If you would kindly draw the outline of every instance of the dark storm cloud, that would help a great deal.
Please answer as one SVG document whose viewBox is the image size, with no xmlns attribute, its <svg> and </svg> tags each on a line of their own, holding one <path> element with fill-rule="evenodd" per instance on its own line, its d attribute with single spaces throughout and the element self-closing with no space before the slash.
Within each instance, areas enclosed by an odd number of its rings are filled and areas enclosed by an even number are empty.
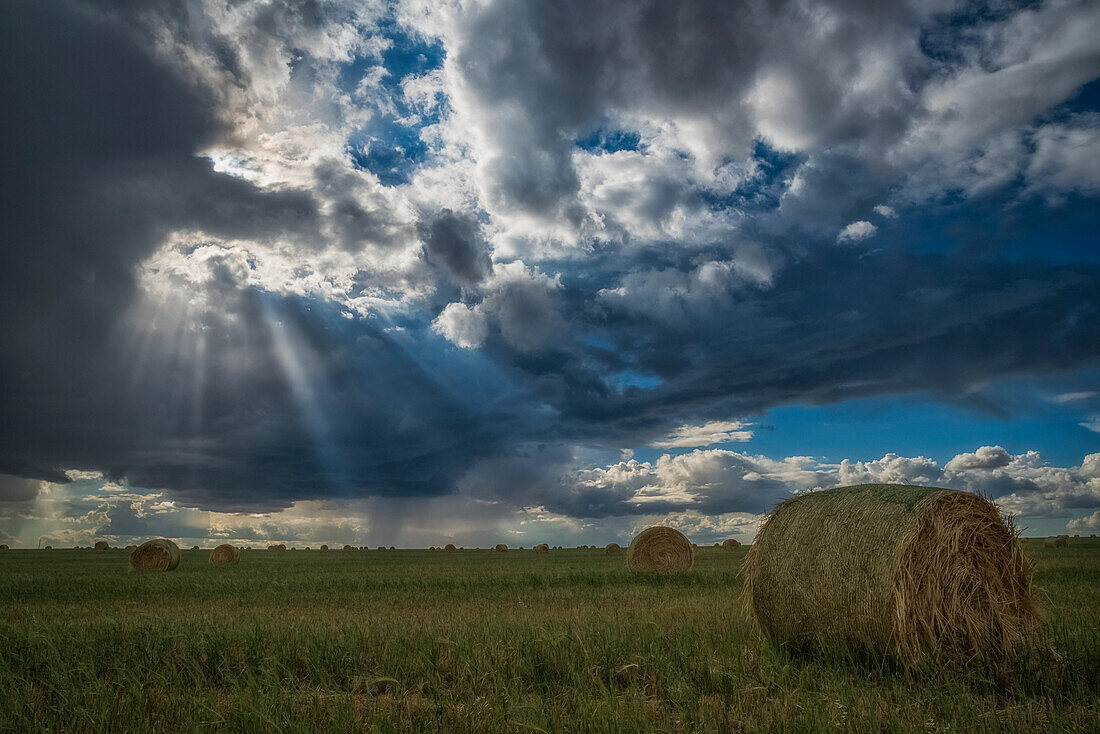
<svg viewBox="0 0 1100 734">
<path fill-rule="evenodd" d="M 870 106 L 849 101 L 850 88 L 861 63 L 851 46 L 869 39 L 902 55 L 915 50 L 911 35 L 919 20 L 906 6 L 853 2 L 817 3 L 813 8 L 800 3 L 715 3 L 704 0 L 672 3 L 650 0 L 627 4 L 614 2 L 533 2 L 493 3 L 467 18 L 460 47 L 452 52 L 475 103 L 486 110 L 486 124 L 498 149 L 486 164 L 495 197 L 504 206 L 517 206 L 537 214 L 557 213 L 578 192 L 579 180 L 571 159 L 572 139 L 600 127 L 607 112 L 625 111 L 658 117 L 668 114 L 722 122 L 707 127 L 713 143 L 723 150 L 752 148 L 758 117 L 768 115 L 744 103 L 758 84 L 774 85 L 774 95 L 784 100 L 779 144 L 827 141 L 831 144 L 900 132 L 914 103 L 901 86 L 885 91 Z M 773 82 L 761 72 L 775 73 Z"/>
<path fill-rule="evenodd" d="M 194 153 L 218 135 L 219 125 L 207 99 L 146 51 L 126 26 L 59 4 L 9 3 L 2 9 L 5 126 L 4 166 L 9 192 L 0 221 L 4 250 L 0 298 L 4 318 L 0 376 L 2 386 L 0 470 L 64 482 L 63 468 L 80 467 L 130 479 L 134 485 L 172 488 L 196 504 L 237 509 L 278 506 L 304 496 L 362 492 L 417 494 L 445 492 L 462 465 L 492 443 L 416 364 L 374 326 L 339 334 L 347 343 L 333 344 L 318 316 L 272 296 L 266 309 L 259 293 L 241 287 L 215 262 L 203 297 L 211 302 L 186 330 L 206 335 L 205 385 L 198 405 L 185 406 L 179 398 L 196 367 L 163 357 L 179 347 L 154 333 L 154 369 L 142 371 L 136 336 L 120 336 L 119 327 L 137 299 L 133 268 L 175 228 L 194 229 L 222 237 L 280 235 L 308 241 L 317 237 L 317 207 L 307 192 L 263 192 L 247 182 L 216 173 Z M 316 361 L 311 367 L 320 386 L 299 396 L 278 368 L 270 322 L 282 319 Z M 308 426 L 303 407 L 319 416 Z"/>
<path fill-rule="evenodd" d="M 18 502 L 32 500 L 38 495 L 40 482 L 37 480 L 3 474 L 0 474 L 0 501 L 9 502 Z"/>
<path fill-rule="evenodd" d="M 420 225 L 420 235 L 428 255 L 428 263 L 438 263 L 461 285 L 474 285 L 483 280 L 490 274 L 492 265 L 486 245 L 481 235 L 479 222 L 472 217 L 445 210 Z"/>
<path fill-rule="evenodd" d="M 306 102 L 329 76 L 304 47 L 317 31 L 349 16 L 351 5 L 275 2 L 261 8 L 244 37 L 232 38 L 194 4 L 8 2 L 0 10 L 3 116 L 5 197 L 1 219 L 0 472 L 63 482 L 65 469 L 94 470 L 201 508 L 264 511 L 309 498 L 441 495 L 459 488 L 473 496 L 575 516 L 603 517 L 677 511 L 758 512 L 789 488 L 750 458 L 728 452 L 691 455 L 665 468 L 624 467 L 615 478 L 578 471 L 577 445 L 613 450 L 646 445 L 684 424 L 749 415 L 774 407 L 925 390 L 986 410 L 970 388 L 1001 377 L 1072 369 L 1100 360 L 1100 269 L 1093 265 L 995 261 L 917 242 L 909 253 L 882 228 L 877 240 L 836 248 L 838 229 L 866 217 L 904 174 L 904 157 L 884 154 L 918 114 L 917 88 L 946 62 L 917 48 L 924 16 L 903 6 L 866 3 L 492 3 L 460 17 L 447 64 L 457 80 L 452 105 L 484 136 L 475 158 L 440 174 L 442 191 L 413 191 L 406 200 L 329 152 L 313 161 L 308 136 L 279 143 L 275 168 L 306 160 L 290 179 L 266 188 L 216 171 L 198 153 L 242 135 L 234 122 L 253 122 L 250 98 L 279 86 L 263 75 L 289 74 L 287 97 L 254 103 L 287 128 L 310 128 Z M 640 169 L 603 201 L 608 212 L 584 211 L 576 141 L 611 123 L 663 124 L 668 118 L 693 134 L 702 151 L 670 150 L 666 168 Z M 329 294 L 384 298 L 399 277 L 423 277 L 422 291 L 359 319 L 319 294 L 287 294 L 256 280 L 257 263 L 218 240 L 279 241 L 294 279 L 317 251 L 352 261 L 352 283 L 319 274 Z M 520 225 L 499 238 L 522 252 L 527 213 L 570 229 L 601 220 L 619 242 L 583 239 L 558 260 L 488 250 L 515 212 Z M 178 231 L 199 233 L 168 254 L 210 248 L 177 273 L 165 265 L 158 284 L 173 292 L 159 301 L 137 286 L 138 267 Z M 739 154 L 760 170 L 730 194 L 692 184 L 678 167 L 712 155 L 712 169 Z M 150 50 L 161 32 L 210 65 L 208 77 Z M 690 224 L 719 214 L 729 218 L 682 243 L 656 226 L 680 215 Z M 995 495 L 1034 491 L 1035 484 L 991 474 L 973 481 Z M 144 530 L 135 509 L 118 506 L 109 517 L 112 530 Z M 0 499 L 30 499 L 31 479 L 0 482 Z M 470 173 L 476 167 L 484 194 L 445 187 Z M 428 326 L 459 290 L 463 299 L 437 327 L 459 350 Z M 968 469 L 1002 469 L 1007 455 L 982 455 Z M 340 120 L 343 108 L 326 96 L 317 116 Z M 606 155 L 643 155 L 642 134 L 620 134 L 638 143 Z M 1071 90 L 1084 73 L 1078 68 L 1054 86 Z M 394 273 L 401 255 L 423 271 Z"/>
</svg>

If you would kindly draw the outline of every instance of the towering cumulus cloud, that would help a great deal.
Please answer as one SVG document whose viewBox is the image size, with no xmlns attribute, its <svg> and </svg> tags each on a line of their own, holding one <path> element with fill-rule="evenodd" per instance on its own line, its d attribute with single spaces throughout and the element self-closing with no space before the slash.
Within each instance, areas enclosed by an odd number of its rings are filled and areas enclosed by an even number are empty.
<svg viewBox="0 0 1100 734">
<path fill-rule="evenodd" d="M 0 537 L 28 544 L 32 533 L 86 533 L 387 543 L 438 533 L 445 516 L 468 546 L 484 532 L 618 533 L 652 516 L 706 533 L 750 532 L 760 512 L 785 495 L 847 481 L 920 481 L 980 490 L 1038 521 L 1087 527 L 1100 504 L 1094 467 L 1100 344 L 1100 272 L 1094 238 L 1100 181 L 1100 6 L 1061 0 L 1016 4 L 517 0 L 365 2 L 14 0 L 0 7 L 5 195 L 0 214 Z M 808 446 L 808 415 L 870 403 L 917 417 L 944 410 L 963 424 L 930 440 L 875 429 Z M 1014 445 L 995 426 L 1030 415 Z"/>
</svg>

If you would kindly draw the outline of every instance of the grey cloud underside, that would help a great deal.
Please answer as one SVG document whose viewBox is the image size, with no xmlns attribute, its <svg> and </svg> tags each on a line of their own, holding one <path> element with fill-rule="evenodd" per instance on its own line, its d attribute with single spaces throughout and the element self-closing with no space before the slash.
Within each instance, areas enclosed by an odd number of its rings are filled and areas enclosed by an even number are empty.
<svg viewBox="0 0 1100 734">
<path fill-rule="evenodd" d="M 725 420 L 778 406 L 928 389 L 959 401 L 976 382 L 1095 364 L 1100 356 L 1100 269 L 1087 265 L 991 264 L 903 252 L 821 249 L 768 219 L 755 223 L 763 245 L 748 251 L 742 242 L 593 244 L 584 262 L 542 263 L 543 274 L 562 272 L 561 286 L 535 277 L 495 278 L 479 211 L 422 210 L 419 225 L 405 228 L 383 202 L 360 194 L 353 176 L 331 163 L 316 168 L 311 188 L 263 188 L 216 171 L 195 153 L 230 135 L 209 92 L 150 52 L 145 30 L 122 3 L 109 18 L 61 4 L 12 2 L 1 9 L 4 114 L 3 169 L 8 192 L 1 216 L 0 472 L 63 481 L 65 469 L 97 470 L 138 487 L 165 488 L 184 503 L 221 510 L 268 510 L 308 498 L 437 495 L 463 489 L 511 503 L 541 505 L 563 514 L 597 517 L 683 509 L 758 512 L 786 490 L 780 480 L 729 480 L 720 492 L 636 503 L 633 484 L 582 483 L 575 474 L 575 444 L 614 449 L 645 444 L 686 422 Z M 813 19 L 792 4 L 598 3 L 578 14 L 568 3 L 501 3 L 471 15 L 453 62 L 482 106 L 499 110 L 496 147 L 486 161 L 491 199 L 566 223 L 579 221 L 573 140 L 612 111 L 697 113 L 711 121 L 720 149 L 751 148 L 756 134 L 738 101 L 751 89 L 763 61 L 783 65 L 806 100 L 807 120 L 791 120 L 792 133 L 825 145 L 875 146 L 900 131 L 915 101 L 902 89 L 872 110 L 844 101 L 845 40 L 860 34 L 909 47 L 914 20 L 907 9 L 837 3 L 843 19 L 824 47 L 798 47 Z M 177 230 L 200 231 L 213 238 L 280 239 L 311 252 L 333 237 L 338 248 L 370 262 L 377 251 L 415 250 L 436 288 L 430 299 L 395 319 L 343 319 L 331 304 L 256 289 L 228 263 L 210 259 L 197 312 L 169 303 L 159 332 L 141 331 L 131 317 L 143 304 L 134 269 Z M 849 150 L 821 154 L 805 178 L 823 195 L 784 203 L 783 216 L 806 222 L 846 224 L 893 181 L 893 171 L 871 170 Z M 492 324 L 478 355 L 459 354 L 429 329 L 432 318 L 462 293 Z M 322 6 L 275 3 L 256 35 L 324 25 Z M 196 40 L 244 88 L 251 83 L 240 49 L 206 37 Z M 656 220 L 692 196 L 671 180 L 641 206 Z M 168 3 L 165 23 L 186 40 L 188 9 Z M 0 485 L 1 499 L 28 499 L 34 488 L 16 480 Z M 714 472 L 740 477 L 754 468 L 731 456 Z M 116 508 L 111 527 L 141 529 L 141 519 Z M 648 390 L 617 381 L 622 372 L 661 380 Z M 1003 456 L 975 456 L 975 466 L 997 467 Z M 990 485 L 996 495 L 1021 489 Z"/>
</svg>

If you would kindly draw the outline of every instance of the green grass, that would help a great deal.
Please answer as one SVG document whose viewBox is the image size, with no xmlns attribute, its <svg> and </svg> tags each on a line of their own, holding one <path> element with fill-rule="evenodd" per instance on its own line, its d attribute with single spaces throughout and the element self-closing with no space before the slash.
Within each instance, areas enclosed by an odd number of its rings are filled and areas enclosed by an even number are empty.
<svg viewBox="0 0 1100 734">
<path fill-rule="evenodd" d="M 793 657 L 762 642 L 740 607 L 744 552 L 700 548 L 695 569 L 684 576 L 658 577 L 628 573 L 622 555 L 606 556 L 600 551 L 466 551 L 453 554 L 425 551 L 246 551 L 238 568 L 207 566 L 207 551 L 186 551 L 176 573 L 128 576 L 125 550 L 0 551 L 0 732 L 66 731 L 432 732 L 841 731 L 861 732 L 1099 731 L 1100 714 L 1100 542 L 1082 538 L 1059 550 L 1029 541 L 1057 655 L 1025 665 L 998 681 L 977 673 L 903 672 L 885 662 Z"/>
</svg>

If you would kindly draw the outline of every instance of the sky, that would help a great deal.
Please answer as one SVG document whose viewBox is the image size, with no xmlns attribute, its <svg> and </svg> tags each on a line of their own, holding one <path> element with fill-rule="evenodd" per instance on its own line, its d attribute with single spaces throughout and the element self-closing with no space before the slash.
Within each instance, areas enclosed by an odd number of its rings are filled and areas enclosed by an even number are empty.
<svg viewBox="0 0 1100 734">
<path fill-rule="evenodd" d="M 769 507 L 794 493 L 871 481 L 969 489 L 989 497 L 1029 535 L 1100 533 L 1100 4 L 1086 1 L 1004 2 L 473 0 L 11 0 L 0 4 L 3 196 L 0 233 L 0 542 L 16 547 L 128 544 L 159 535 L 187 543 L 519 546 L 623 543 L 649 524 L 672 524 L 700 543 L 752 538 Z"/>
</svg>

